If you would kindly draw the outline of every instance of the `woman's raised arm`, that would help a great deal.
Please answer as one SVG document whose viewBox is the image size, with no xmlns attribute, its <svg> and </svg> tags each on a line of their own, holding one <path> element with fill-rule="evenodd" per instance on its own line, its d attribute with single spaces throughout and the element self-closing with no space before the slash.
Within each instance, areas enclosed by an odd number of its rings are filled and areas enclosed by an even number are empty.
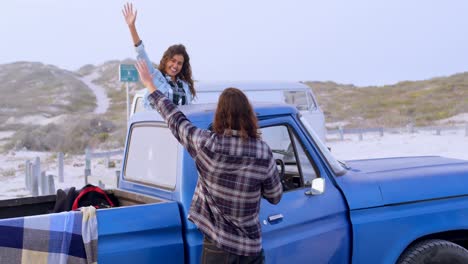
<svg viewBox="0 0 468 264">
<path fill-rule="evenodd" d="M 141 40 L 137 32 L 135 24 L 136 19 L 137 15 L 137 10 L 133 10 L 133 4 L 129 3 L 126 3 L 122 11 L 123 15 L 128 26 L 132 37 L 133 43 L 136 46 Z"/>
</svg>

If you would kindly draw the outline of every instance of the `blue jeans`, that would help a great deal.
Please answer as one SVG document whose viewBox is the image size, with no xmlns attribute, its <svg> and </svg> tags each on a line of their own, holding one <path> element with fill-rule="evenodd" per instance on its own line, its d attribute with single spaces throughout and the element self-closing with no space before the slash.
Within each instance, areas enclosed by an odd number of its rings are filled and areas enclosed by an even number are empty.
<svg viewBox="0 0 468 264">
<path fill-rule="evenodd" d="M 203 247 L 202 252 L 201 263 L 206 264 L 262 264 L 266 261 L 262 250 L 261 254 L 257 256 L 246 256 L 236 255 L 225 251 L 217 247 L 216 246 L 213 241 L 205 236 L 203 242 Z"/>
</svg>

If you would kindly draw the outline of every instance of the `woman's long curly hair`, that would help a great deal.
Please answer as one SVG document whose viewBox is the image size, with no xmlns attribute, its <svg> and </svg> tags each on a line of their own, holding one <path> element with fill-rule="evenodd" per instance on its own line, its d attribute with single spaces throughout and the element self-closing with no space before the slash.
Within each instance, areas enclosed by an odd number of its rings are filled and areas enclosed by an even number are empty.
<svg viewBox="0 0 468 264">
<path fill-rule="evenodd" d="M 184 59 L 184 63 L 183 63 L 181 71 L 177 75 L 176 77 L 181 79 L 188 83 L 190 91 L 192 95 L 192 98 L 196 96 L 196 92 L 194 86 L 194 82 L 192 78 L 192 73 L 189 56 L 184 45 L 180 44 L 170 46 L 164 53 L 160 61 L 159 67 L 158 67 L 161 72 L 165 72 L 166 63 L 175 55 L 182 55 Z"/>
<path fill-rule="evenodd" d="M 239 89 L 230 87 L 224 90 L 220 96 L 219 99 L 213 123 L 213 131 L 219 134 L 233 135 L 232 130 L 236 130 L 239 132 L 239 136 L 245 139 L 252 138 L 257 139 L 261 138 L 258 132 L 258 120 L 248 99 L 244 93 Z"/>
</svg>

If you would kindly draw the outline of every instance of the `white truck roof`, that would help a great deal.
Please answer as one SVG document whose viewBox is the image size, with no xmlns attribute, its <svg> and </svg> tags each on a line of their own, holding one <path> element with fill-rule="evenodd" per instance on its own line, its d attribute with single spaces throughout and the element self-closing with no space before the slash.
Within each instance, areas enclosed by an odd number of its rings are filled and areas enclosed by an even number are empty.
<svg viewBox="0 0 468 264">
<path fill-rule="evenodd" d="M 277 81 L 199 81 L 195 82 L 195 86 L 196 90 L 202 92 L 219 91 L 223 91 L 225 88 L 232 87 L 238 88 L 244 91 L 255 91 L 278 90 L 299 90 L 310 89 L 310 87 L 302 83 L 297 82 Z"/>
</svg>

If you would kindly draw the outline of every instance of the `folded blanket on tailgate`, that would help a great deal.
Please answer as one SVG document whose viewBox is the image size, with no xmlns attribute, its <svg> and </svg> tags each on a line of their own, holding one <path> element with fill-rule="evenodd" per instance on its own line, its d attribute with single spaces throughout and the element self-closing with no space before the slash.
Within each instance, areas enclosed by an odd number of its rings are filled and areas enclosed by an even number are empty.
<svg viewBox="0 0 468 264">
<path fill-rule="evenodd" d="M 77 263 L 83 264 L 96 263 L 97 259 L 97 224 L 95 215 L 85 212 L 85 218 L 83 218 L 83 213 L 78 211 L 50 214 L 0 220 L 0 263 L 24 264 L 25 263 L 68 263 L 72 264 Z"/>
</svg>

